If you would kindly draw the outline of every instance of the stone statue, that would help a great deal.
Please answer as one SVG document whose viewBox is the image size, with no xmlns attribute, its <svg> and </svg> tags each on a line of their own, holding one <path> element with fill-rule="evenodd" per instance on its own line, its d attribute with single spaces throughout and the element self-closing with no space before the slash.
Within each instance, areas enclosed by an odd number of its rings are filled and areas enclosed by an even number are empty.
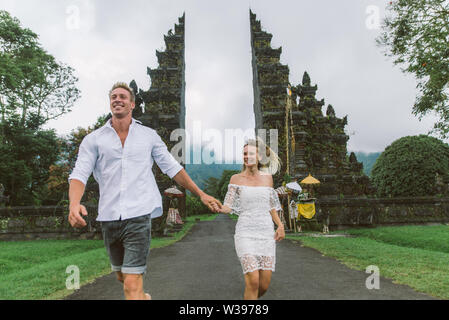
<svg viewBox="0 0 449 320">
<path fill-rule="evenodd" d="M 333 106 L 329 104 L 327 109 L 326 114 L 329 117 L 336 117 L 335 111 L 333 107 L 331 107 Z"/>
<path fill-rule="evenodd" d="M 302 85 L 305 86 L 311 86 L 311 81 L 310 77 L 306 71 L 303 76 Z"/>
<path fill-rule="evenodd" d="M 351 152 L 349 158 L 349 162 L 352 164 L 357 163 L 357 159 L 355 153 L 353 152 Z"/>
<path fill-rule="evenodd" d="M 133 89 L 135 96 L 135 108 L 133 112 L 133 116 L 136 118 L 137 118 L 143 115 L 142 108 L 143 100 L 141 96 L 141 94 L 142 90 L 139 90 L 137 84 L 135 80 L 132 80 L 132 81 L 129 86 Z"/>
</svg>

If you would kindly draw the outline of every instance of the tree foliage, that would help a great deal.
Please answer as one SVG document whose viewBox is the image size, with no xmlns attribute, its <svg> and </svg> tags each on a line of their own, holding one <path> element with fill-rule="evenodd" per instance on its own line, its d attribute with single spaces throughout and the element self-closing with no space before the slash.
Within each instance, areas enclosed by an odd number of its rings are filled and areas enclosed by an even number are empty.
<svg viewBox="0 0 449 320">
<path fill-rule="evenodd" d="M 223 201 L 227 192 L 229 182 L 232 176 L 237 173 L 242 172 L 238 170 L 228 170 L 224 169 L 222 173 L 221 177 L 217 178 L 212 176 L 207 179 L 205 183 L 204 191 L 208 194 L 216 198 L 221 201 Z M 193 196 L 187 195 L 186 202 L 186 210 L 189 215 L 201 213 L 210 213 L 210 211 L 198 198 Z M 219 166 L 224 166 L 222 165 L 216 165 Z"/>
<path fill-rule="evenodd" d="M 53 130 L 34 130 L 30 128 L 24 128 L 14 124 L 21 120 L 17 120 L 7 125 L 0 123 L 3 133 L 0 145 L 0 180 L 4 185 L 7 193 L 10 197 L 10 205 L 22 205 L 41 204 L 42 200 L 46 194 L 46 182 L 48 178 L 50 166 L 58 160 L 61 141 Z"/>
<path fill-rule="evenodd" d="M 220 200 L 224 200 L 225 197 L 228 189 L 228 185 L 232 176 L 241 172 L 242 171 L 234 170 L 224 170 L 220 179 L 217 184 L 218 196 Z"/>
<path fill-rule="evenodd" d="M 207 206 L 203 204 L 199 198 L 188 194 L 186 196 L 186 208 L 187 216 L 197 215 L 202 214 L 210 214 L 211 212 Z"/>
<path fill-rule="evenodd" d="M 7 11 L 0 11 L 0 84 L 2 116 L 2 122 L 14 117 L 20 119 L 19 126 L 26 127 L 40 128 L 46 123 L 70 111 L 74 103 L 81 95 L 75 85 L 78 80 L 73 74 L 74 70 L 63 63 L 57 62 L 55 58 L 44 50 L 38 41 L 38 36 L 29 29 L 21 27 L 19 20 L 10 16 Z"/>
<path fill-rule="evenodd" d="M 73 69 L 65 64 L 57 62 L 55 58 L 44 50 L 38 41 L 38 36 L 29 29 L 22 27 L 19 20 L 11 16 L 8 12 L 0 10 L 0 181 L 5 187 L 5 193 L 10 196 L 10 205 L 21 205 L 44 204 L 48 198 L 49 192 L 46 182 L 49 178 L 50 167 L 60 160 L 60 149 L 63 143 L 53 130 L 44 130 L 43 126 L 49 121 L 69 112 L 74 103 L 78 99 L 80 94 L 75 85 L 78 80 L 73 74 Z"/>
<path fill-rule="evenodd" d="M 425 196 L 443 194 L 448 194 L 449 174 L 449 145 L 444 143 L 438 139 L 427 135 L 420 135 L 418 136 L 409 136 L 398 139 L 385 149 L 385 150 L 379 157 L 373 167 L 371 175 L 373 184 L 377 189 L 378 196 L 387 197 L 416 196 Z"/>
<path fill-rule="evenodd" d="M 448 137 L 449 133 L 449 0 L 398 0 L 390 2 L 388 14 L 383 24 L 383 32 L 376 42 L 381 46 L 386 48 L 386 55 L 394 58 L 394 63 L 403 66 L 402 71 L 413 74 L 418 81 L 417 87 L 419 91 L 412 112 L 421 119 L 425 115 L 431 112 L 435 112 L 439 118 L 432 131 L 439 134 L 443 138 Z"/>
</svg>

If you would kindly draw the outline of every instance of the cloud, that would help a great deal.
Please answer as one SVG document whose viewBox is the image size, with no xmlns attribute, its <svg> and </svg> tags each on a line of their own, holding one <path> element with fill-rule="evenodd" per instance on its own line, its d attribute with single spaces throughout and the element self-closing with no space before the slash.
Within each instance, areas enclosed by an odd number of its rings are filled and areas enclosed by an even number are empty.
<svg viewBox="0 0 449 320">
<path fill-rule="evenodd" d="M 140 88 L 149 90 L 150 79 L 146 72 L 147 67 L 157 68 L 156 50 L 165 49 L 163 37 L 174 25 L 182 14 L 186 12 L 186 78 L 187 130 L 191 129 L 194 121 L 201 121 L 204 128 L 214 128 L 223 131 L 227 128 L 252 128 L 254 124 L 249 17 L 249 7 L 256 13 L 266 31 L 273 34 L 272 47 L 283 46 L 281 61 L 289 66 L 291 83 L 296 84 L 301 82 L 304 71 L 309 72 L 313 84 L 318 84 L 317 99 L 333 105 L 338 117 L 348 116 L 347 132 L 352 134 L 347 149 L 359 151 L 381 151 L 394 140 L 402 136 L 426 133 L 432 126 L 433 119 L 430 115 L 421 122 L 410 114 L 417 90 L 415 80 L 403 73 L 382 55 L 382 49 L 377 47 L 374 41 L 380 30 L 367 28 L 367 20 L 373 17 L 367 11 L 368 6 L 378 6 L 380 17 L 384 16 L 385 2 L 380 0 L 360 1 L 346 0 L 334 1 L 330 0 L 310 1 L 283 0 L 279 1 L 259 0 L 240 1 L 170 0 L 149 1 L 135 0 L 131 2 L 98 0 L 65 0 L 61 1 L 43 0 L 1 0 L 1 7 L 20 19 L 23 25 L 39 34 L 42 45 L 59 60 L 75 68 L 82 94 L 73 111 L 49 124 L 62 135 L 79 126 L 86 127 L 94 123 L 98 116 L 108 112 L 107 92 L 114 82 L 136 80 Z M 79 14 L 79 28 L 72 28 L 74 15 Z"/>
</svg>

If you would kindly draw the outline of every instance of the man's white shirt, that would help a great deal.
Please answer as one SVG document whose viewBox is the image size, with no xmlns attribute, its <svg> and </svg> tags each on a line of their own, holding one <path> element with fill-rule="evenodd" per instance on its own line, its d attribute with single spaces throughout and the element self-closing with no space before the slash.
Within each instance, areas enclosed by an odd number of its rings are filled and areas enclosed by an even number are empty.
<svg viewBox="0 0 449 320">
<path fill-rule="evenodd" d="M 69 179 L 76 179 L 86 185 L 89 176 L 93 173 L 95 180 L 99 183 L 100 196 L 97 221 L 115 221 L 120 219 L 124 220 L 148 214 L 154 219 L 162 215 L 162 198 L 152 171 L 154 160 L 163 173 L 172 178 L 183 168 L 168 151 L 167 147 L 155 130 L 141 125 L 133 118 L 123 147 L 118 135 L 111 125 L 111 119 L 102 127 L 87 135 L 83 140 L 80 146 L 77 161 Z"/>
</svg>

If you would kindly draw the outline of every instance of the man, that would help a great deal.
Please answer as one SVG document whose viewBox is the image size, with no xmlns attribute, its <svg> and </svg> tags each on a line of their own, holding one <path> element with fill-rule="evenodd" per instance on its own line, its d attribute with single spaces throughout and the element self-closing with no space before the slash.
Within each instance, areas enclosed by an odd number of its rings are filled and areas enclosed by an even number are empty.
<svg viewBox="0 0 449 320">
<path fill-rule="evenodd" d="M 161 170 L 180 185 L 200 197 L 201 201 L 213 211 L 221 207 L 221 203 L 217 200 L 201 191 L 191 179 L 183 168 L 168 151 L 166 146 L 155 130 L 141 125 L 132 118 L 132 112 L 135 107 L 135 95 L 126 83 L 116 83 L 109 94 L 112 117 L 103 127 L 86 136 L 81 144 L 75 167 L 69 178 L 70 185 L 69 190 L 70 210 L 68 220 L 74 228 L 83 228 L 87 224 L 82 217 L 87 215 L 86 208 L 80 204 L 88 178 L 92 172 L 100 188 L 100 197 L 97 221 L 100 221 L 105 245 L 109 255 L 112 270 L 116 272 L 118 280 L 122 282 L 126 299 L 151 299 L 151 296 L 143 291 L 143 275 L 146 270 L 146 262 L 149 251 L 151 235 L 151 219 L 162 216 L 162 199 L 151 169 L 155 160 Z"/>
</svg>

